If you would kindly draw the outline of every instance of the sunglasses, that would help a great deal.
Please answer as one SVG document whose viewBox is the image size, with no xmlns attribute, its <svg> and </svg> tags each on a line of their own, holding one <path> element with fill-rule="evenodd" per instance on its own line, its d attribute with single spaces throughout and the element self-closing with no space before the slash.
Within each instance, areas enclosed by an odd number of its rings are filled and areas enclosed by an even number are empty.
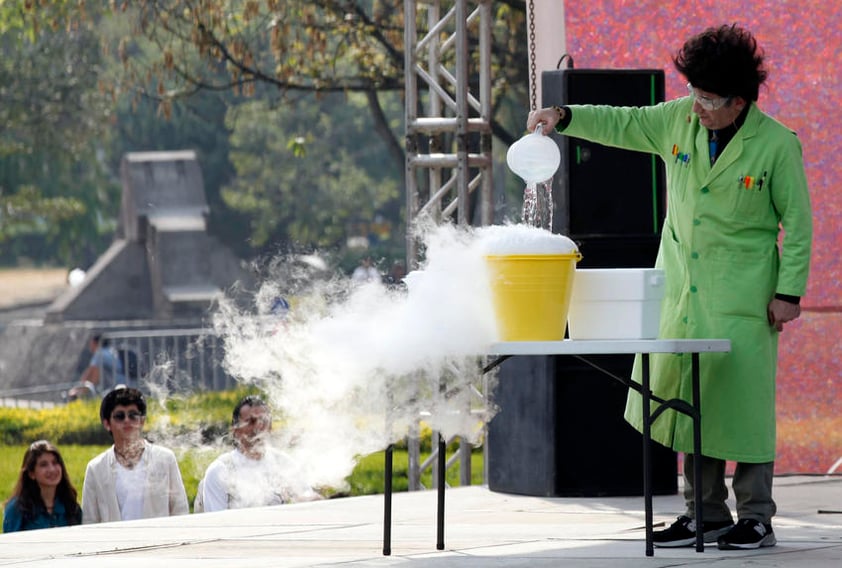
<svg viewBox="0 0 842 568">
<path fill-rule="evenodd" d="M 139 422 L 144 416 L 139 412 L 134 412 L 134 411 L 126 413 L 121 411 L 119 411 L 112 414 L 111 419 L 118 422 L 122 422 L 127 419 L 132 422 Z"/>
</svg>

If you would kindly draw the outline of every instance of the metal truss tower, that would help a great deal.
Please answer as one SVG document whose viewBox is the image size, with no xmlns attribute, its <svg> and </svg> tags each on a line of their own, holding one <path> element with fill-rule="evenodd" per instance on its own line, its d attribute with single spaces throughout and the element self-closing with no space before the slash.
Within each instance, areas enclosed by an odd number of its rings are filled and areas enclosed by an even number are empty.
<svg viewBox="0 0 842 568">
<path fill-rule="evenodd" d="M 492 18 L 490 0 L 405 0 L 405 73 L 406 171 L 407 261 L 410 268 L 418 262 L 418 243 L 411 229 L 415 221 L 424 218 L 467 225 L 488 225 L 493 219 L 492 180 L 491 88 L 490 67 Z"/>
<path fill-rule="evenodd" d="M 491 105 L 491 86 L 490 67 L 492 18 L 490 0 L 404 0 L 405 79 L 407 267 L 413 269 L 417 267 L 421 252 L 414 226 L 422 219 L 466 225 L 487 225 L 493 222 Z M 440 440 L 438 447 L 433 442 L 433 456 L 421 464 L 419 439 L 416 431 L 408 440 L 409 468 L 409 490 L 421 489 L 420 472 L 432 465 L 434 480 L 445 441 L 434 431 L 433 440 Z M 458 452 L 444 467 L 459 459 L 461 485 L 471 483 L 471 445 L 463 441 Z"/>
</svg>

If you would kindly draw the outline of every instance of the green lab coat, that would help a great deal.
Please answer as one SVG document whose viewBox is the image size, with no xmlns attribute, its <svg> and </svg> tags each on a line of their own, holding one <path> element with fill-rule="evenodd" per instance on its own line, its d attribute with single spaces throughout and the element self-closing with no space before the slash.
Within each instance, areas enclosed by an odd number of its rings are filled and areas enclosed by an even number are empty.
<svg viewBox="0 0 842 568">
<path fill-rule="evenodd" d="M 759 464 L 775 460 L 775 383 L 778 335 L 767 319 L 767 305 L 776 293 L 797 296 L 805 294 L 810 258 L 812 218 L 800 143 L 792 131 L 751 105 L 744 123 L 712 167 L 709 158 L 708 133 L 692 110 L 692 99 L 687 97 L 650 107 L 632 108 L 587 105 L 571 106 L 572 116 L 564 134 L 618 147 L 657 154 L 665 161 L 667 181 L 667 209 L 656 266 L 664 269 L 666 282 L 660 322 L 659 338 L 728 338 L 733 346 L 730 353 L 702 353 L 701 360 L 702 454 L 722 459 Z M 652 389 L 658 397 L 692 400 L 690 354 L 663 354 L 650 356 Z M 692 420 L 670 409 L 653 423 L 652 438 L 680 452 L 693 452 Z M 639 393 L 630 389 L 624 418 L 640 431 L 642 427 L 642 405 Z M 621 188 L 588 188 L 592 191 L 617 191 L 616 199 L 623 199 Z M 783 227 L 782 248 L 778 250 L 779 227 Z M 640 381 L 639 356 L 633 374 Z"/>
</svg>

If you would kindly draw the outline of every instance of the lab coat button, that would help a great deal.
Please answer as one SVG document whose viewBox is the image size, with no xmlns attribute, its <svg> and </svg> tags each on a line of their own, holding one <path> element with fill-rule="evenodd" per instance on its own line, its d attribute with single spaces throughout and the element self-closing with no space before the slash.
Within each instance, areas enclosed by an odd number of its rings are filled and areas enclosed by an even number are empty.
<svg viewBox="0 0 842 568">
<path fill-rule="evenodd" d="M 693 285 L 694 286 L 690 286 L 690 292 L 692 293 L 696 293 L 697 291 L 697 287 Z"/>
<path fill-rule="evenodd" d="M 686 317 L 683 317 L 681 321 L 686 324 L 688 323 L 688 317 L 684 316 Z"/>
<path fill-rule="evenodd" d="M 699 253 L 694 251 L 691 254 L 691 258 L 694 259 L 698 259 L 699 257 Z"/>
<path fill-rule="evenodd" d="M 693 221 L 693 225 L 696 226 L 700 225 L 701 223 L 701 222 L 698 218 L 694 218 Z"/>
<path fill-rule="evenodd" d="M 701 188 L 701 192 L 702 194 L 706 194 L 710 191 L 708 187 L 703 187 Z"/>
</svg>

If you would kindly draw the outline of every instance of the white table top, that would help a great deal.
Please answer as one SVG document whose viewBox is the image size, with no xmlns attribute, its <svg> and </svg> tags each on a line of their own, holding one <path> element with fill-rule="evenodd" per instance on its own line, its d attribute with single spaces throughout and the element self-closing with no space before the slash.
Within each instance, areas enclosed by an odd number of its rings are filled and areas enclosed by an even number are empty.
<svg viewBox="0 0 842 568">
<path fill-rule="evenodd" d="M 571 355 L 665 353 L 731 352 L 731 341 L 727 339 L 628 339 L 606 340 L 574 340 L 567 339 L 556 341 L 522 341 L 493 343 L 486 352 L 490 355 Z"/>
</svg>

